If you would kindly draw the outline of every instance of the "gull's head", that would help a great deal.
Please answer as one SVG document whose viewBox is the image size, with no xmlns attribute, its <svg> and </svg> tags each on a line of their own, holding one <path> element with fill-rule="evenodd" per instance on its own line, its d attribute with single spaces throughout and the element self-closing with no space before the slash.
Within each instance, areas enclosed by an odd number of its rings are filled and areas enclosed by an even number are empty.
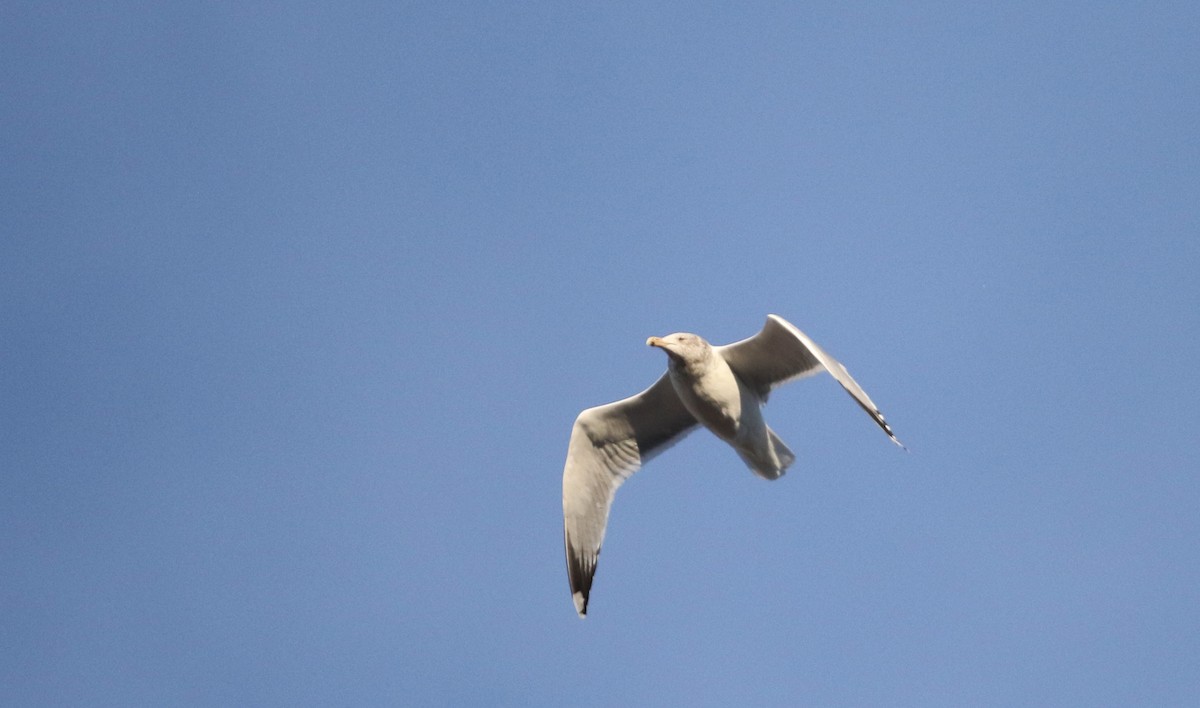
<svg viewBox="0 0 1200 708">
<path fill-rule="evenodd" d="M 662 337 L 650 337 L 647 341 L 647 345 L 663 349 L 667 354 L 672 362 L 693 363 L 702 361 L 707 357 L 710 347 L 706 341 L 697 335 L 688 333 L 676 333 Z"/>
</svg>

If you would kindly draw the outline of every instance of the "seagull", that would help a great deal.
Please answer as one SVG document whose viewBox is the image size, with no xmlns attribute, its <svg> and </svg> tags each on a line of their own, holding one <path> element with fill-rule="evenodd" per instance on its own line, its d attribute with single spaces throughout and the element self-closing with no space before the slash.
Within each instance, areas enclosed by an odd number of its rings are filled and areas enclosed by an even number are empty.
<svg viewBox="0 0 1200 708">
<path fill-rule="evenodd" d="M 566 562 L 574 607 L 581 618 L 586 616 L 589 597 L 612 502 L 617 488 L 646 462 L 702 425 L 731 446 L 752 472 L 767 480 L 778 479 L 795 460 L 795 455 L 765 423 L 761 408 L 775 386 L 826 370 L 871 417 L 893 442 L 905 449 L 877 407 L 844 366 L 783 317 L 771 314 L 760 332 L 750 338 L 716 347 L 695 334 L 681 333 L 647 339 L 647 345 L 662 349 L 668 357 L 668 371 L 647 389 L 632 397 L 581 411 L 573 425 L 563 475 L 563 501 Z"/>
</svg>

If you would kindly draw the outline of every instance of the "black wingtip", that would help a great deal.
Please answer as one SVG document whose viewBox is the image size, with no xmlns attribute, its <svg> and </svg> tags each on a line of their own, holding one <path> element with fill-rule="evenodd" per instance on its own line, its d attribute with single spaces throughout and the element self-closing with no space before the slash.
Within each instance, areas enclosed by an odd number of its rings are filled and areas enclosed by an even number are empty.
<svg viewBox="0 0 1200 708">
<path fill-rule="evenodd" d="M 566 555 L 568 574 L 573 603 L 577 612 L 581 618 L 586 617 L 588 601 L 597 562 L 597 556 L 585 557 L 577 554 L 568 539 Z"/>
</svg>

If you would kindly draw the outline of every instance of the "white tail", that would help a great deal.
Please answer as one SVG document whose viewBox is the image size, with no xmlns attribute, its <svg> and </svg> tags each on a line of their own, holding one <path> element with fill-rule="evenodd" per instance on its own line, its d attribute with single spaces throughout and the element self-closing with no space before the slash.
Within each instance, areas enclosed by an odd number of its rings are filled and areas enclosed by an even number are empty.
<svg viewBox="0 0 1200 708">
<path fill-rule="evenodd" d="M 775 480 L 782 476 L 790 465 L 795 461 L 795 456 L 785 443 L 768 427 L 767 429 L 768 441 L 767 449 L 763 451 L 751 451 L 739 449 L 738 454 L 752 471 L 759 476 L 768 480 Z"/>
</svg>

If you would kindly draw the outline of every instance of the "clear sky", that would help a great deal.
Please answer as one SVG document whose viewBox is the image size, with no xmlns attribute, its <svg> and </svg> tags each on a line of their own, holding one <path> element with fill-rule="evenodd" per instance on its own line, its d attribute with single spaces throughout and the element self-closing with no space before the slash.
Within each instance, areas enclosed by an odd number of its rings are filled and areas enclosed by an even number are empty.
<svg viewBox="0 0 1200 708">
<path fill-rule="evenodd" d="M 1200 695 L 1200 467 L 1195 427 L 1200 344 L 1200 4 L 1182 3 L 40 3 L 11 1 L 0 6 L 0 697 L 2 705 L 914 705 L 1195 705 Z M 800 459 L 781 481 L 761 481 L 712 436 L 697 433 L 647 466 L 619 491 L 586 621 L 574 615 L 562 555 L 561 472 L 571 424 L 580 409 L 634 394 L 661 374 L 666 359 L 644 340 L 682 329 L 722 344 L 754 334 L 770 311 L 787 317 L 846 364 L 912 450 L 898 450 L 827 376 L 796 383 L 773 395 L 766 417 Z"/>
</svg>

